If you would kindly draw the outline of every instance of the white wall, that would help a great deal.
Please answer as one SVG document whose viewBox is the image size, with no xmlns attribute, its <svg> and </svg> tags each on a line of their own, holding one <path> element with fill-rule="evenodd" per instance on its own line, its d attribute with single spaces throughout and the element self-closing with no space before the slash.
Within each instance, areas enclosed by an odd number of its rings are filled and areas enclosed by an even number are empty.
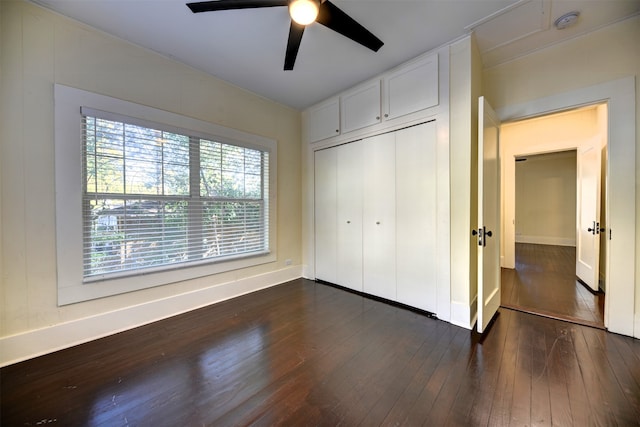
<svg viewBox="0 0 640 427">
<path fill-rule="evenodd" d="M 0 117 L 0 182 L 2 189 L 0 200 L 2 287 L 0 293 L 0 365 L 111 333 L 300 276 L 301 252 L 300 113 L 265 99 L 147 50 L 128 43 L 24 1 L 4 1 L 0 1 L 0 81 L 2 113 Z M 273 263 L 68 306 L 58 307 L 56 303 L 55 200 L 54 194 L 53 127 L 53 83 L 58 83 L 165 110 L 273 139 L 278 142 L 277 196 L 278 226 L 277 245 L 278 260 Z M 293 262 L 290 267 L 284 263 L 288 258 Z"/>
<path fill-rule="evenodd" d="M 482 90 L 482 77 L 481 60 L 475 39 L 471 36 L 452 44 L 450 48 L 450 176 L 451 184 L 450 202 L 451 220 L 451 323 L 468 329 L 472 328 L 476 318 L 477 274 L 477 247 L 470 231 L 477 227 L 477 174 L 478 100 Z"/>
</svg>

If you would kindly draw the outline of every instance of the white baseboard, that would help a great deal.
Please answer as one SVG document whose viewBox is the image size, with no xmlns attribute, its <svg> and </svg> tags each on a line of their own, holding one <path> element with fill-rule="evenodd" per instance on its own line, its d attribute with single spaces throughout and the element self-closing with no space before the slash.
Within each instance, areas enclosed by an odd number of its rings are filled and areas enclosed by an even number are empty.
<svg viewBox="0 0 640 427">
<path fill-rule="evenodd" d="M 22 333 L 0 338 L 0 367 L 5 366 L 104 337 L 229 299 L 302 277 L 302 266 L 292 266 L 287 268 L 210 287 L 105 313 Z"/>
<path fill-rule="evenodd" d="M 315 280 L 315 275 L 313 270 L 308 264 L 304 264 L 302 267 L 302 277 L 306 279 L 313 280 Z"/>
<path fill-rule="evenodd" d="M 457 326 L 467 329 L 472 329 L 473 323 L 471 322 L 472 318 L 475 323 L 475 316 L 477 316 L 477 312 L 473 317 L 472 314 L 472 310 L 470 304 L 452 301 L 451 306 L 451 318 L 450 323 Z M 475 307 L 475 304 L 472 305 Z"/>
<path fill-rule="evenodd" d="M 478 295 L 476 295 L 473 299 L 470 304 L 470 320 L 469 325 L 472 330 L 477 321 L 478 317 Z"/>
<path fill-rule="evenodd" d="M 515 239 L 516 243 L 521 243 L 540 244 L 544 245 L 567 246 L 576 246 L 576 242 L 575 238 L 566 238 L 551 236 L 539 236 L 517 235 Z"/>
</svg>

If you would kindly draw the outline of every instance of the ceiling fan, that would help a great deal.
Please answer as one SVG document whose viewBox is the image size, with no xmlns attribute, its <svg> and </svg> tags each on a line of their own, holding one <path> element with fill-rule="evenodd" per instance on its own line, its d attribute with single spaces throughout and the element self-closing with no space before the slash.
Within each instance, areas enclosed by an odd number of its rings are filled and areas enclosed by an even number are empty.
<svg viewBox="0 0 640 427">
<path fill-rule="evenodd" d="M 196 2 L 187 4 L 193 13 L 239 9 L 259 8 L 281 6 L 288 6 L 291 19 L 291 24 L 285 57 L 284 70 L 289 70 L 293 69 L 305 27 L 315 21 L 340 34 L 376 52 L 382 47 L 383 42 L 361 25 L 337 7 L 328 0 L 214 0 L 210 1 Z"/>
</svg>

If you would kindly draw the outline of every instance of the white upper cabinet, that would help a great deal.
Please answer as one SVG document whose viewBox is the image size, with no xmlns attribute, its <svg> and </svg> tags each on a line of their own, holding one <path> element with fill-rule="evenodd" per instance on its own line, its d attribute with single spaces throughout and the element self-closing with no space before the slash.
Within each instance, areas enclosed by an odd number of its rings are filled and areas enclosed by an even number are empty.
<svg viewBox="0 0 640 427">
<path fill-rule="evenodd" d="M 340 141 L 347 140 L 351 137 L 357 138 L 381 131 L 421 119 L 432 113 L 427 110 L 440 104 L 438 52 L 413 60 L 371 80 L 350 89 L 328 100 L 309 108 L 304 115 L 307 132 L 307 143 L 339 137 Z M 425 112 L 421 117 L 420 112 Z"/>
<path fill-rule="evenodd" d="M 340 134 L 340 110 L 339 97 L 334 97 L 322 103 L 310 108 L 307 112 L 307 137 L 309 142 L 314 142 L 336 136 Z"/>
<path fill-rule="evenodd" d="M 380 84 L 380 80 L 375 80 L 357 87 L 341 95 L 340 98 L 341 107 L 342 131 L 344 133 L 363 128 L 380 122 L 381 97 Z"/>
<path fill-rule="evenodd" d="M 438 54 L 433 54 L 401 67 L 385 76 L 384 81 L 384 116 L 385 120 L 393 119 L 437 105 L 439 101 L 438 92 Z"/>
</svg>

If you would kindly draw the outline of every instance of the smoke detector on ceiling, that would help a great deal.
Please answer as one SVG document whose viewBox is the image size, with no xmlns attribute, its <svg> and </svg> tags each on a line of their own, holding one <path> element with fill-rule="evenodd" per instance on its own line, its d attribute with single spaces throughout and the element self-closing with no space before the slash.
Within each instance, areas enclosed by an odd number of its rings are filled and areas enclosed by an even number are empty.
<svg viewBox="0 0 640 427">
<path fill-rule="evenodd" d="M 578 11 L 572 11 L 561 16 L 555 20 L 554 24 L 557 29 L 560 30 L 564 29 L 573 25 L 577 22 L 580 12 Z"/>
</svg>

